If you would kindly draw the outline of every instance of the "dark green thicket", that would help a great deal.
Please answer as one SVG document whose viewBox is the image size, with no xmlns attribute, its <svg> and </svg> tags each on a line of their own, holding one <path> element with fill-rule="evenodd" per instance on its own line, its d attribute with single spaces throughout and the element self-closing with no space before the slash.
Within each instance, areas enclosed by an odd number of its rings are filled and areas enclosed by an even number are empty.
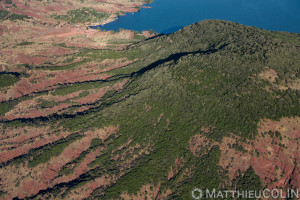
<svg viewBox="0 0 300 200">
<path fill-rule="evenodd" d="M 97 168 L 84 174 L 70 184 L 69 190 L 94 179 L 104 174 L 111 174 L 120 175 L 121 169 L 126 172 L 117 183 L 108 188 L 100 188 L 93 193 L 91 198 L 118 198 L 121 192 L 127 191 L 131 194 L 136 193 L 142 185 L 149 183 L 157 184 L 161 183 L 163 189 L 171 188 L 174 193 L 169 199 L 189 199 L 191 190 L 195 187 L 217 189 L 227 179 L 227 175 L 218 165 L 220 154 L 219 148 L 215 147 L 206 155 L 200 158 L 194 157 L 188 147 L 188 142 L 193 135 L 201 133 L 201 126 L 215 127 L 206 136 L 215 141 L 220 142 L 225 135 L 231 132 L 244 138 L 252 138 L 256 135 L 257 123 L 260 119 L 266 118 L 277 120 L 283 117 L 297 116 L 300 112 L 299 91 L 289 89 L 285 91 L 275 90 L 269 82 L 262 80 L 256 76 L 268 66 L 278 72 L 278 83 L 288 80 L 292 80 L 299 71 L 300 62 L 299 57 L 299 35 L 294 34 L 266 31 L 229 22 L 221 21 L 204 21 L 184 28 L 173 34 L 160 36 L 134 45 L 122 53 L 127 56 L 134 52 L 139 52 L 138 56 L 140 60 L 126 67 L 111 71 L 112 78 L 107 79 L 103 84 L 108 84 L 117 80 L 130 79 L 122 91 L 107 93 L 94 108 L 87 112 L 68 117 L 54 116 L 47 119 L 43 123 L 59 122 L 62 127 L 74 131 L 79 131 L 94 127 L 99 128 L 112 125 L 119 125 L 118 137 L 111 138 L 110 142 L 93 141 L 90 148 L 96 145 L 106 145 L 106 147 L 91 165 Z M 112 160 L 115 156 L 126 150 L 113 151 L 118 147 L 128 141 L 129 137 L 133 141 L 130 145 L 140 144 L 144 147 L 150 142 L 152 151 L 149 155 L 143 154 L 133 162 L 131 168 L 122 168 L 122 162 Z M 236 183 L 242 187 L 255 183 L 255 189 L 259 189 L 261 185 L 257 176 L 249 169 Z M 185 165 L 172 180 L 167 180 L 168 173 L 176 158 L 182 157 L 185 161 Z M 87 87 L 91 88 L 90 84 L 74 86 L 69 89 L 62 87 L 57 91 L 56 95 L 63 95 L 75 90 Z M 192 174 L 181 182 L 177 181 L 187 167 L 192 169 Z M 59 194 L 64 192 L 58 186 L 54 189 L 44 192 L 46 194 Z M 82 53 L 86 56 L 91 55 L 90 59 L 97 59 L 94 51 L 90 54 Z M 80 163 L 86 152 L 76 160 L 76 164 Z M 232 148 L 244 151 L 237 143 Z M 121 54 L 109 52 L 112 56 Z M 152 107 L 146 111 L 145 106 Z M 68 169 L 64 169 L 63 173 L 67 173 Z M 97 82 L 97 87 L 103 83 Z M 158 119 L 163 112 L 163 118 Z M 133 157 L 128 153 L 127 158 Z M 100 59 L 103 54 L 99 53 Z"/>
<path fill-rule="evenodd" d="M 6 87 L 12 85 L 18 81 L 19 79 L 18 75 L 13 74 L 9 73 L 0 73 L 0 88 Z"/>
<path fill-rule="evenodd" d="M 35 43 L 33 42 L 24 41 L 24 42 L 19 43 L 18 46 L 25 46 L 30 45 Z"/>
<path fill-rule="evenodd" d="M 0 102 L 0 116 L 4 116 L 5 114 L 6 113 L 10 111 L 10 110 L 20 102 L 17 101 L 13 101 L 9 102 Z"/>
<path fill-rule="evenodd" d="M 10 12 L 5 10 L 0 10 L 0 19 L 4 19 L 7 15 L 9 15 Z"/>
<path fill-rule="evenodd" d="M 30 19 L 32 17 L 28 17 L 30 16 L 20 14 L 12 13 L 8 11 L 4 10 L 0 10 L 0 20 L 9 20 L 13 21 L 20 20 Z"/>
<path fill-rule="evenodd" d="M 253 168 L 250 167 L 244 174 L 239 176 L 235 181 L 236 186 L 237 190 L 242 190 L 240 191 L 247 190 L 253 190 L 262 189 L 263 187 L 262 182 L 258 176 L 255 173 L 253 169 Z"/>
<path fill-rule="evenodd" d="M 236 191 L 256 191 L 258 195 L 259 193 L 259 191 L 263 189 L 263 185 L 261 180 L 255 173 L 253 169 L 251 167 L 241 175 L 239 176 L 234 180 L 233 179 L 233 184 Z M 247 199 L 249 198 L 244 198 Z"/>
</svg>

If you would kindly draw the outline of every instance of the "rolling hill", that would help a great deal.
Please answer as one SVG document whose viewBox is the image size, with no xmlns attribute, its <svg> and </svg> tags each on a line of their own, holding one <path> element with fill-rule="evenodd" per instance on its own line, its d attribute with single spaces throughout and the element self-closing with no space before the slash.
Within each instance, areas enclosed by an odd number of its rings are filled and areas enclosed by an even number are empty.
<svg viewBox="0 0 300 200">
<path fill-rule="evenodd" d="M 77 48 L 69 63 L 59 60 L 55 63 L 21 66 L 22 70 L 0 72 L 1 95 L 0 112 L 1 127 L 0 144 L 0 194 L 3 199 L 191 199 L 191 192 L 195 187 L 206 189 L 244 189 L 281 188 L 288 189 L 300 187 L 299 149 L 300 127 L 300 34 L 267 31 L 226 21 L 214 20 L 206 20 L 186 27 L 172 34 L 160 35 L 146 39 L 138 37 L 122 48 L 108 47 L 104 49 L 84 48 Z M 63 48 L 75 48 L 70 45 Z M 7 83 L 8 76 L 11 81 Z"/>
</svg>

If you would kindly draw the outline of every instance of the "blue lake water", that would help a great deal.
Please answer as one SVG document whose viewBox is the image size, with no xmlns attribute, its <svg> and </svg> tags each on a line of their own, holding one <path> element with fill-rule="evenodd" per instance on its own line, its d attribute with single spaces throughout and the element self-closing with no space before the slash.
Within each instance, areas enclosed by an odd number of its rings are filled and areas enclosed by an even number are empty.
<svg viewBox="0 0 300 200">
<path fill-rule="evenodd" d="M 227 20 L 240 23 L 246 25 L 255 26 L 269 30 L 295 32 L 300 33 L 300 0 L 155 0 L 149 6 L 153 8 L 142 8 L 138 13 L 128 13 L 124 16 L 121 16 L 115 21 L 99 27 L 103 30 L 112 30 L 127 29 L 139 31 L 147 30 L 151 29 L 158 33 L 169 33 L 174 32 L 187 25 L 207 19 L 216 19 Z"/>
</svg>

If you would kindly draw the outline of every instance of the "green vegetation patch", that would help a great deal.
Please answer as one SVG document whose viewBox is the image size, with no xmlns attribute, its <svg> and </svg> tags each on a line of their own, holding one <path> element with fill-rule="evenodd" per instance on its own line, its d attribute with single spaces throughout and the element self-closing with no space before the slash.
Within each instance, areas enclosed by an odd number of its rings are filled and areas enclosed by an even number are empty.
<svg viewBox="0 0 300 200">
<path fill-rule="evenodd" d="M 59 20 L 67 21 L 70 23 L 80 23 L 93 22 L 97 22 L 101 23 L 102 20 L 104 20 L 109 17 L 109 14 L 99 11 L 96 10 L 92 8 L 80 8 L 80 9 L 68 11 L 66 15 L 59 15 L 54 17 Z"/>
<path fill-rule="evenodd" d="M 145 52 L 141 49 L 137 48 L 130 48 L 128 49 L 123 51 L 109 50 L 97 50 L 87 49 L 78 54 L 77 56 L 87 58 L 93 60 L 101 61 L 105 59 L 111 59 L 128 58 L 129 60 L 133 60 L 140 57 L 145 56 Z"/>
<path fill-rule="evenodd" d="M 87 59 L 83 59 L 82 61 L 75 62 L 68 64 L 60 66 L 44 66 L 40 68 L 43 69 L 52 71 L 61 70 L 66 70 L 74 68 L 83 64 L 89 61 Z"/>
<path fill-rule="evenodd" d="M 25 46 L 34 44 L 34 42 L 31 42 L 25 41 L 20 43 L 19 42 L 18 46 Z"/>
<path fill-rule="evenodd" d="M 107 83 L 100 81 L 96 82 L 88 82 L 78 83 L 71 85 L 65 85 L 58 88 L 52 93 L 52 95 L 57 96 L 61 96 L 70 94 L 77 91 L 84 90 L 88 90 L 92 89 L 101 88 L 103 87 L 112 85 L 114 83 Z M 83 97 L 88 95 L 90 93 L 87 91 L 82 91 L 84 92 L 80 93 L 79 97 Z"/>
<path fill-rule="evenodd" d="M 29 167 L 34 167 L 38 165 L 39 164 L 48 162 L 52 157 L 56 157 L 60 155 L 66 147 L 70 145 L 70 144 L 83 137 L 82 135 L 78 134 L 73 134 L 69 136 L 56 142 L 45 146 L 40 149 L 36 150 L 38 151 L 38 154 L 35 156 L 33 158 L 28 164 Z"/>
<path fill-rule="evenodd" d="M 68 64 L 61 66 L 43 66 L 38 68 L 38 69 L 51 70 L 49 71 L 63 70 L 67 70 L 75 68 L 81 66 L 86 63 L 92 62 L 93 61 L 100 62 L 106 59 L 114 59 L 127 58 L 127 59 L 132 61 L 138 58 L 140 58 L 146 55 L 146 51 L 141 50 L 143 49 L 135 48 L 131 48 L 123 51 L 107 50 L 85 49 L 81 52 L 77 54 L 73 57 L 68 59 L 70 61 L 75 59 L 75 57 L 83 60 L 76 62 Z"/>
<path fill-rule="evenodd" d="M 0 18 L 1 20 L 6 18 L 10 13 L 9 11 L 4 10 L 0 10 Z"/>
<path fill-rule="evenodd" d="M 28 17 L 30 16 L 20 14 L 12 13 L 8 11 L 4 10 L 0 10 L 0 20 L 9 20 L 14 21 L 19 20 L 24 21 L 26 19 L 31 19 L 31 17 Z"/>
<path fill-rule="evenodd" d="M 6 113 L 10 111 L 13 107 L 19 103 L 19 101 L 12 101 L 8 102 L 0 102 L 0 116 L 4 116 L 5 114 Z"/>
<path fill-rule="evenodd" d="M 17 75 L 6 73 L 1 74 L 0 72 L 0 88 L 5 87 L 12 85 L 18 81 L 19 81 L 19 77 Z"/>
<path fill-rule="evenodd" d="M 43 101 L 40 105 L 41 108 L 51 108 L 61 104 L 61 102 L 47 101 Z"/>
<path fill-rule="evenodd" d="M 235 189 L 238 191 L 256 191 L 258 192 L 263 189 L 263 184 L 260 178 L 256 174 L 252 167 L 249 168 L 249 169 L 239 176 L 234 180 L 233 181 L 234 190 Z"/>
</svg>

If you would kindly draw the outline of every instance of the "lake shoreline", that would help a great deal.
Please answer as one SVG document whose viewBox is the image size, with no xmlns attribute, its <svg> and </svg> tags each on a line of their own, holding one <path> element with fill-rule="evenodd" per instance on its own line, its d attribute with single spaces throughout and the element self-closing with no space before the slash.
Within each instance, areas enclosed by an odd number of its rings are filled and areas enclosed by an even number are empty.
<svg viewBox="0 0 300 200">
<path fill-rule="evenodd" d="M 258 28 L 262 28 L 266 30 L 291 32 L 300 33 L 300 19 L 297 13 L 300 13 L 300 2 L 293 3 L 297 5 L 292 6 L 293 0 L 288 0 L 284 3 L 279 0 L 275 0 L 274 5 L 269 6 L 268 1 L 260 1 L 256 0 L 249 2 L 241 2 L 237 0 L 227 0 L 221 3 L 216 0 L 203 0 L 199 1 L 193 0 L 187 0 L 187 2 L 183 2 L 182 0 L 158 0 L 153 2 L 150 4 L 142 4 L 136 12 L 130 12 L 116 18 L 103 24 L 98 24 L 89 27 L 96 29 L 99 27 L 104 30 L 112 30 L 116 31 L 120 29 L 131 30 L 141 32 L 145 30 L 153 30 L 157 33 L 161 33 L 165 34 L 172 33 L 188 25 L 207 19 L 217 19 L 235 22 L 249 26 L 254 26 Z M 282 12 L 283 9 L 287 11 Z"/>
</svg>

